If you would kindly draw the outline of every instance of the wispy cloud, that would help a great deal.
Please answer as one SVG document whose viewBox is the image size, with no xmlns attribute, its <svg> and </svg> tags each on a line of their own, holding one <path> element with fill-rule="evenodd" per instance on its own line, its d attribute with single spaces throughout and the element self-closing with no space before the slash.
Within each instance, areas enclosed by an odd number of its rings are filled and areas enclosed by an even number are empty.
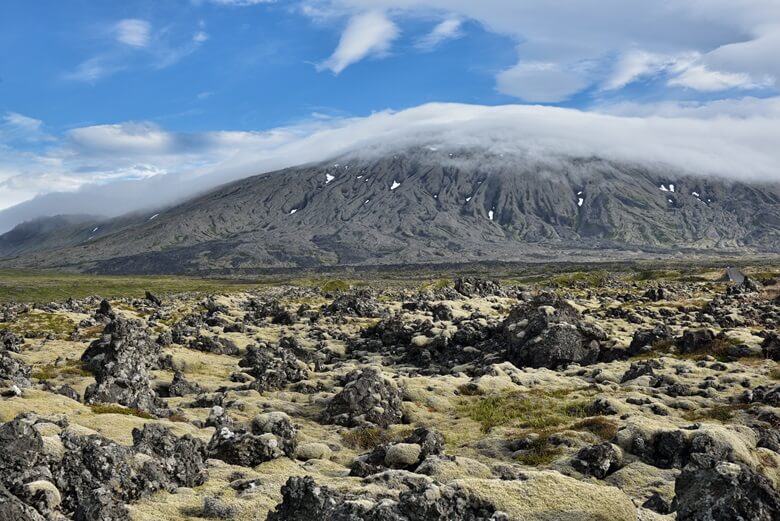
<svg viewBox="0 0 780 521">
<path fill-rule="evenodd" d="M 66 80 L 93 83 L 124 70 L 145 68 L 162 69 L 172 66 L 196 51 L 210 38 L 205 31 L 205 22 L 199 22 L 197 30 L 189 35 L 174 34 L 168 27 L 156 31 L 150 22 L 138 19 L 124 19 L 112 25 L 108 32 L 114 42 L 113 46 L 108 42 L 103 42 L 106 50 L 81 62 L 76 68 L 63 76 Z"/>
<path fill-rule="evenodd" d="M 382 11 L 368 11 L 354 16 L 350 19 L 346 28 L 342 34 L 338 45 L 333 54 L 326 60 L 317 66 L 318 70 L 329 70 L 338 75 L 349 66 L 369 56 L 381 55 L 387 52 L 392 42 L 400 33 L 397 27 Z"/>
<path fill-rule="evenodd" d="M 151 27 L 148 21 L 137 19 L 125 19 L 118 22 L 115 27 L 117 41 L 122 44 L 134 47 L 143 48 L 148 46 L 150 42 L 150 37 Z"/>
<path fill-rule="evenodd" d="M 448 18 L 437 24 L 431 32 L 419 39 L 416 46 L 422 50 L 432 50 L 444 42 L 450 40 L 456 39 L 463 36 L 462 27 L 463 21 L 459 18 Z"/>
</svg>

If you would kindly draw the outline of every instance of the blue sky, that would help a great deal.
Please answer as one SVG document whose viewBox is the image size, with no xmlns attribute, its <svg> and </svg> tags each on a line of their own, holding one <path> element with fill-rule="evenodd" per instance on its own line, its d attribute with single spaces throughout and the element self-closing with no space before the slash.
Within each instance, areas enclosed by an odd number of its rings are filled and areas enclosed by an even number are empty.
<svg viewBox="0 0 780 521">
<path fill-rule="evenodd" d="M 89 186 L 193 171 L 200 177 L 230 162 L 244 164 L 245 176 L 262 168 L 291 163 L 274 146 L 342 126 L 377 113 L 405 111 L 434 101 L 485 106 L 533 104 L 574 109 L 565 114 L 607 114 L 628 118 L 762 118 L 776 113 L 780 72 L 780 2 L 772 0 L 382 0 L 2 0 L 0 12 L 0 210 L 51 192 L 74 192 Z M 259 149 L 279 160 L 253 165 L 247 151 Z"/>
</svg>

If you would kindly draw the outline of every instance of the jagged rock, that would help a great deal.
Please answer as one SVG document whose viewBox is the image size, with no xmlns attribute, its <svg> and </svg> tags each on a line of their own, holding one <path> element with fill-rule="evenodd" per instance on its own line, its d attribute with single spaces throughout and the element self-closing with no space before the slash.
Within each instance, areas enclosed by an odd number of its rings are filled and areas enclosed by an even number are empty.
<svg viewBox="0 0 780 521">
<path fill-rule="evenodd" d="M 171 481 L 165 484 L 165 488 L 186 487 L 193 487 L 201 485 L 207 480 L 208 476 L 205 466 L 206 448 L 202 441 L 187 435 L 180 437 L 173 435 L 169 429 L 159 424 L 149 423 L 141 429 L 133 429 L 132 433 L 134 449 L 138 452 L 153 457 L 155 462 L 159 465 Z"/>
<path fill-rule="evenodd" d="M 775 407 L 780 407 L 780 384 L 772 386 L 759 386 L 753 390 L 751 401 L 761 403 Z"/>
<path fill-rule="evenodd" d="M 200 335 L 189 343 L 189 347 L 196 350 L 215 354 L 230 355 L 237 355 L 239 350 L 235 343 L 228 339 L 216 336 L 210 336 Z"/>
<path fill-rule="evenodd" d="M 32 507 L 27 505 L 14 495 L 5 487 L 0 482 L 0 520 L 7 521 L 45 521 L 45 518 L 41 515 Z"/>
<path fill-rule="evenodd" d="M 672 292 L 662 287 L 657 287 L 648 289 L 643 295 L 643 297 L 653 301 L 669 300 L 674 296 Z"/>
<path fill-rule="evenodd" d="M 84 397 L 86 403 L 116 403 L 160 416 L 169 414 L 164 403 L 152 388 L 150 382 L 150 372 L 158 361 L 160 346 L 151 340 L 142 323 L 116 317 L 106 327 L 101 338 L 92 343 L 80 358 L 95 376 L 97 382 L 88 386 Z"/>
<path fill-rule="evenodd" d="M 0 351 L 0 384 L 4 383 L 11 386 L 15 385 L 21 388 L 29 387 L 31 383 L 30 379 L 31 375 L 31 368 L 23 362 L 13 357 L 5 351 Z"/>
<path fill-rule="evenodd" d="M 145 299 L 154 305 L 158 307 L 162 306 L 162 302 L 161 299 L 149 291 L 145 291 Z"/>
<path fill-rule="evenodd" d="M 385 312 L 384 308 L 376 299 L 372 290 L 368 289 L 360 289 L 341 294 L 330 304 L 324 307 L 323 312 L 327 315 L 331 315 L 352 316 L 364 318 L 374 318 L 381 317 Z"/>
<path fill-rule="evenodd" d="M 218 430 L 224 427 L 233 428 L 234 423 L 226 409 L 218 405 L 214 405 L 210 410 L 204 426 L 207 427 L 214 427 Z"/>
<path fill-rule="evenodd" d="M 712 330 L 703 328 L 701 329 L 693 329 L 684 331 L 682 337 L 677 340 L 677 344 L 682 354 L 700 351 L 709 347 L 715 339 L 715 335 Z"/>
<path fill-rule="evenodd" d="M 647 360 L 645 361 L 641 361 L 631 364 L 628 370 L 624 374 L 621 379 L 621 384 L 645 375 L 653 376 L 655 374 L 654 370 L 663 368 L 663 363 L 657 360 Z"/>
<path fill-rule="evenodd" d="M 591 475 L 597 478 L 602 479 L 619 469 L 622 466 L 623 458 L 622 452 L 620 448 L 610 443 L 604 443 L 596 445 L 588 446 L 580 450 L 572 461 L 572 466 L 584 474 Z"/>
<path fill-rule="evenodd" d="M 202 392 L 202 389 L 200 385 L 194 382 L 189 382 L 181 371 L 176 371 L 171 383 L 168 388 L 168 395 L 174 397 L 180 397 L 192 394 L 198 394 Z"/>
<path fill-rule="evenodd" d="M 500 283 L 496 281 L 470 277 L 460 277 L 455 279 L 454 284 L 454 289 L 463 296 L 470 297 L 505 296 L 506 294 L 501 287 Z"/>
<path fill-rule="evenodd" d="M 233 464 L 242 466 L 253 467 L 267 461 L 285 456 L 294 457 L 297 441 L 296 432 L 285 413 L 266 413 L 255 418 L 252 423 L 252 431 L 240 427 L 234 430 L 228 427 L 222 427 L 214 434 L 208 445 L 208 451 L 211 457 Z"/>
<path fill-rule="evenodd" d="M 247 372 L 256 379 L 250 386 L 260 392 L 285 388 L 288 384 L 299 382 L 308 378 L 308 372 L 304 363 L 298 359 L 292 350 L 279 346 L 261 344 L 257 346 L 249 346 L 245 355 L 239 363 L 239 367 L 248 368 Z"/>
<path fill-rule="evenodd" d="M 398 443 L 383 444 L 376 447 L 371 451 L 358 457 L 351 466 L 350 475 L 364 477 L 384 471 L 388 468 L 415 471 L 429 456 L 442 456 L 444 451 L 444 439 L 441 434 L 431 429 L 421 427 L 416 429 L 408 436 Z"/>
<path fill-rule="evenodd" d="M 12 332 L 6 329 L 0 329 L 0 351 L 4 350 L 13 352 L 18 353 L 21 347 L 24 343 L 24 339 Z"/>
<path fill-rule="evenodd" d="M 712 461 L 707 464 L 692 464 L 685 467 L 675 483 L 677 521 L 747 520 L 754 521 L 772 521 L 780 519 L 780 494 L 769 479 L 744 464 L 724 461 Z"/>
<path fill-rule="evenodd" d="M 384 377 L 378 369 L 370 367 L 353 371 L 346 376 L 344 388 L 332 398 L 327 407 L 323 417 L 324 423 L 330 423 L 351 427 L 373 425 L 385 428 L 393 424 L 400 422 L 403 414 L 402 407 L 401 393 L 393 382 Z"/>
<path fill-rule="evenodd" d="M 776 333 L 771 333 L 763 340 L 761 347 L 763 355 L 767 358 L 776 361 L 780 362 L 780 335 Z"/>
<path fill-rule="evenodd" d="M 577 311 L 568 303 L 551 295 L 542 295 L 512 309 L 502 325 L 507 344 L 507 359 L 518 367 L 546 367 L 552 369 L 572 363 L 586 365 L 597 361 L 600 347 L 599 340 L 606 340 L 606 336 L 597 326 L 582 323 Z"/>
<path fill-rule="evenodd" d="M 390 500 L 381 502 L 359 501 L 319 485 L 310 477 L 291 477 L 282 488 L 283 500 L 268 517 L 267 521 L 309 521 L 315 519 L 321 521 L 371 520 L 382 521 L 491 521 L 508 520 L 507 516 L 488 503 L 468 495 L 458 489 L 430 484 L 411 491 L 401 493 L 397 501 Z"/>
<path fill-rule="evenodd" d="M 669 341 L 673 340 L 673 334 L 670 328 L 664 324 L 657 324 L 651 329 L 641 329 L 636 331 L 629 346 L 629 353 L 633 356 L 649 351 L 653 346 L 660 342 Z"/>
</svg>

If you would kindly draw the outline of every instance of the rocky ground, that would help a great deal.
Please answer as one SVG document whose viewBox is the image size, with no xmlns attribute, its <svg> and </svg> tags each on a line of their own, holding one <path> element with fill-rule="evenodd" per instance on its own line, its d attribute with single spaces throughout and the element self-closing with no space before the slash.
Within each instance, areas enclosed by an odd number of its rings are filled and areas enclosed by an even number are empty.
<svg viewBox="0 0 780 521">
<path fill-rule="evenodd" d="M 5 304 L 0 313 L 0 520 L 176 520 L 180 519 L 421 521 L 426 520 L 780 520 L 780 287 L 776 270 L 735 285 L 720 281 L 721 270 L 684 278 L 661 274 L 566 277 L 516 283 L 463 278 L 415 287 L 278 287 L 210 296 L 147 294 L 146 298 L 105 300 L 95 297 L 41 305 Z"/>
</svg>

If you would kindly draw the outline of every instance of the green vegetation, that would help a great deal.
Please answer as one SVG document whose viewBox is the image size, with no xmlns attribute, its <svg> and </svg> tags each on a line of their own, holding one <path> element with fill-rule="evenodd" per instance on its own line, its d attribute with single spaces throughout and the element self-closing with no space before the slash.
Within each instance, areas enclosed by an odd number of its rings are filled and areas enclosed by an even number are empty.
<svg viewBox="0 0 780 521">
<path fill-rule="evenodd" d="M 538 438 L 534 439 L 528 449 L 515 456 L 515 460 L 522 465 L 535 466 L 548 465 L 563 453 L 560 448 L 556 447 L 550 443 L 550 437 L 555 431 L 543 431 L 538 434 Z"/>
<path fill-rule="evenodd" d="M 330 294 L 348 291 L 352 287 L 349 283 L 343 280 L 339 279 L 333 279 L 323 284 L 320 289 L 323 293 Z"/>
<path fill-rule="evenodd" d="M 36 367 L 32 373 L 32 377 L 39 380 L 51 380 L 56 378 L 61 375 L 69 376 L 88 377 L 92 376 L 92 373 L 85 369 L 80 361 L 76 360 L 71 360 L 62 366 L 57 366 L 50 364 Z"/>
<path fill-rule="evenodd" d="M 579 272 L 567 273 L 550 277 L 549 282 L 552 286 L 565 287 L 587 286 L 590 287 L 603 287 L 607 282 L 610 274 L 606 271 L 590 271 L 588 272 Z"/>
<path fill-rule="evenodd" d="M 770 369 L 769 374 L 769 378 L 773 379 L 774 380 L 780 380 L 780 367 L 777 366 Z"/>
<path fill-rule="evenodd" d="M 747 406 L 743 404 L 738 404 L 736 405 L 717 405 L 709 408 L 699 409 L 685 413 L 683 416 L 689 421 L 710 420 L 715 420 L 721 423 L 729 423 L 737 412 L 744 410 Z"/>
<path fill-rule="evenodd" d="M 518 428 L 543 429 L 564 425 L 576 418 L 583 418 L 588 416 L 587 408 L 589 401 L 580 399 L 572 399 L 568 396 L 579 389 L 570 389 L 553 391 L 533 391 L 525 393 L 515 392 L 492 395 L 470 400 L 464 400 L 460 407 L 460 413 L 481 424 L 482 431 L 486 433 L 495 427 L 502 426 Z"/>
<path fill-rule="evenodd" d="M 91 406 L 92 412 L 96 414 L 117 414 L 134 416 L 145 419 L 153 419 L 154 416 L 139 410 L 116 405 L 106 404 L 97 404 Z"/>
<path fill-rule="evenodd" d="M 342 439 L 347 446 L 356 450 L 369 450 L 374 448 L 381 444 L 398 441 L 408 436 L 414 430 L 410 427 L 405 427 L 389 430 L 378 428 L 369 427 L 367 428 L 355 428 L 342 434 Z"/>
<path fill-rule="evenodd" d="M 570 430 L 590 432 L 605 441 L 611 440 L 616 436 L 618 429 L 618 424 L 611 420 L 603 416 L 592 417 L 586 418 L 572 425 Z"/>
<path fill-rule="evenodd" d="M 50 334 L 62 338 L 68 337 L 75 327 L 75 323 L 66 317 L 57 314 L 49 313 L 24 313 L 17 316 L 16 321 L 9 323 L 0 323 L 0 328 L 5 328 L 23 336 L 42 337 Z"/>
<path fill-rule="evenodd" d="M 44 271 L 18 270 L 10 270 L 2 269 L 0 273 L 0 302 L 40 302 L 63 301 L 69 298 L 82 298 L 92 295 L 99 295 L 106 298 L 117 298 L 121 297 L 142 298 L 147 289 L 161 295 L 186 292 L 211 293 L 230 291 L 239 291 L 256 287 L 261 284 L 243 281 L 165 276 L 103 276 L 69 273 L 59 273 Z"/>
</svg>

